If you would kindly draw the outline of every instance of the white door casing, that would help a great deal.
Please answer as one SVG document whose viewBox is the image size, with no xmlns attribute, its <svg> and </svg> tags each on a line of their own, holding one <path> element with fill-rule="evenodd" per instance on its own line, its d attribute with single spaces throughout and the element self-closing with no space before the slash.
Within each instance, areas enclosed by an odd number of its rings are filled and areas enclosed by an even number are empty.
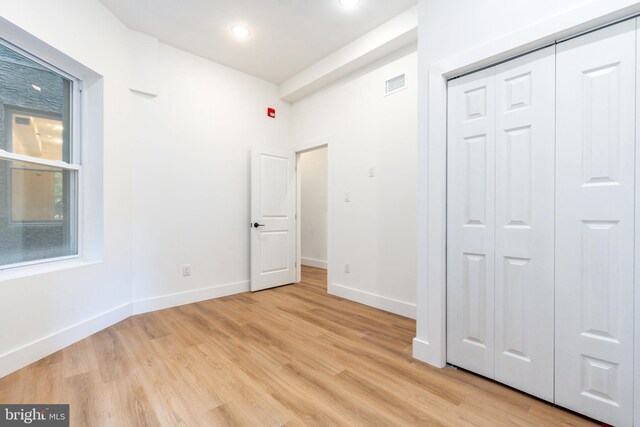
<svg viewBox="0 0 640 427">
<path fill-rule="evenodd" d="M 295 153 L 291 150 L 286 150 L 271 148 L 256 148 L 252 150 L 251 163 L 251 291 L 257 291 L 282 285 L 294 283 L 296 278 L 295 261 L 296 257 L 295 206 L 296 181 L 295 174 Z"/>
<path fill-rule="evenodd" d="M 447 221 L 448 246 L 447 251 L 447 362 L 489 377 L 494 377 L 494 238 L 495 112 L 495 67 L 449 82 L 448 202 Z"/>
<path fill-rule="evenodd" d="M 496 66 L 496 111 L 495 282 L 495 379 L 499 381 L 549 401 L 553 401 L 554 393 L 554 207 L 555 107 L 555 47 L 550 47 Z"/>
<path fill-rule="evenodd" d="M 613 425 L 631 425 L 633 408 L 633 349 L 635 154 L 636 41 L 635 22 L 631 20 L 559 44 L 557 59 L 557 129 L 556 298 L 556 403 Z"/>
</svg>

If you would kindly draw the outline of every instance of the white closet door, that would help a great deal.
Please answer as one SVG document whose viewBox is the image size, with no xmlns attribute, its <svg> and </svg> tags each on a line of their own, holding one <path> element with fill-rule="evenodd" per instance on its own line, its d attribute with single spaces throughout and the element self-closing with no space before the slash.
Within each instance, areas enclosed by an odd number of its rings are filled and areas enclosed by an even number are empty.
<svg viewBox="0 0 640 427">
<path fill-rule="evenodd" d="M 496 71 L 496 160 L 495 335 L 495 379 L 549 401 L 553 401 L 554 385 L 554 197 L 555 117 L 555 47 L 551 47 L 499 65 Z"/>
<path fill-rule="evenodd" d="M 635 118 L 635 42 L 635 21 L 629 20 L 558 45 L 557 68 L 557 139 L 556 296 L 556 403 L 604 422 L 618 426 L 632 424 L 633 382 L 634 216 Z"/>
<path fill-rule="evenodd" d="M 495 142 L 495 67 L 472 75 L 454 80 L 449 83 L 448 193 L 447 314 L 447 358 L 450 363 L 489 377 L 494 376 L 494 244 Z"/>
</svg>

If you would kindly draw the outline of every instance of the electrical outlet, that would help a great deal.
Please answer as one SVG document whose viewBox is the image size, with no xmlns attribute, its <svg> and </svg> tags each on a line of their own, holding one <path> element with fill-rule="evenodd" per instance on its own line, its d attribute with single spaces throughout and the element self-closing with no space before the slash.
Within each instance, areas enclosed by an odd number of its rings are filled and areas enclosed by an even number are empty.
<svg viewBox="0 0 640 427">
<path fill-rule="evenodd" d="M 344 269 L 345 273 L 349 274 L 350 272 L 351 274 L 351 264 L 349 263 L 345 263 L 344 265 Z"/>
<path fill-rule="evenodd" d="M 192 268 L 191 265 L 183 265 L 182 269 L 182 273 L 183 277 L 186 277 L 191 276 L 192 272 Z"/>
<path fill-rule="evenodd" d="M 369 170 L 369 175 L 367 176 L 371 177 L 375 177 L 376 175 L 376 171 L 375 166 L 372 166 Z"/>
<path fill-rule="evenodd" d="M 346 192 L 344 197 L 344 201 L 346 202 L 350 202 L 351 200 L 351 196 L 349 192 Z"/>
</svg>

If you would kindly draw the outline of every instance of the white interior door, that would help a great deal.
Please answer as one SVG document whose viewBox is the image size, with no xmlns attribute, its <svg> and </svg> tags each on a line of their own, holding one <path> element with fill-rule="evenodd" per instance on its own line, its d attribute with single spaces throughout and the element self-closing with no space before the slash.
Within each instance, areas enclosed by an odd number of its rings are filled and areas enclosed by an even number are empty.
<svg viewBox="0 0 640 427">
<path fill-rule="evenodd" d="M 283 285 L 294 283 L 296 276 L 295 260 L 296 256 L 295 209 L 295 155 L 293 151 L 265 148 L 252 149 L 251 176 L 251 290 L 256 291 Z"/>
<path fill-rule="evenodd" d="M 495 379 L 552 402 L 554 394 L 554 230 L 555 84 L 555 47 L 550 47 L 497 66 L 496 73 L 496 123 L 495 306 Z"/>
<path fill-rule="evenodd" d="M 630 20 L 560 44 L 557 57 L 557 168 L 556 269 L 556 403 L 613 425 L 632 425 L 633 386 L 634 250 L 635 156 L 636 38 L 634 21 Z"/>
<path fill-rule="evenodd" d="M 495 137 L 495 67 L 449 82 L 448 194 L 447 233 L 447 361 L 453 364 L 489 377 L 494 377 L 494 255 Z"/>
</svg>

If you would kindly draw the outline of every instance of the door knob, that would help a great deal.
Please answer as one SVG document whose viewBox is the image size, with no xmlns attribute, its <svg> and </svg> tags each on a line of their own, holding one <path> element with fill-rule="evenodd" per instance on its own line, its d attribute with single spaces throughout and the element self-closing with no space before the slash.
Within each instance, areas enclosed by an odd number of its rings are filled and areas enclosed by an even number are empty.
<svg viewBox="0 0 640 427">
<path fill-rule="evenodd" d="M 266 226 L 264 224 L 260 224 L 256 222 L 256 223 L 253 224 L 253 227 L 256 228 L 262 227 Z"/>
</svg>

